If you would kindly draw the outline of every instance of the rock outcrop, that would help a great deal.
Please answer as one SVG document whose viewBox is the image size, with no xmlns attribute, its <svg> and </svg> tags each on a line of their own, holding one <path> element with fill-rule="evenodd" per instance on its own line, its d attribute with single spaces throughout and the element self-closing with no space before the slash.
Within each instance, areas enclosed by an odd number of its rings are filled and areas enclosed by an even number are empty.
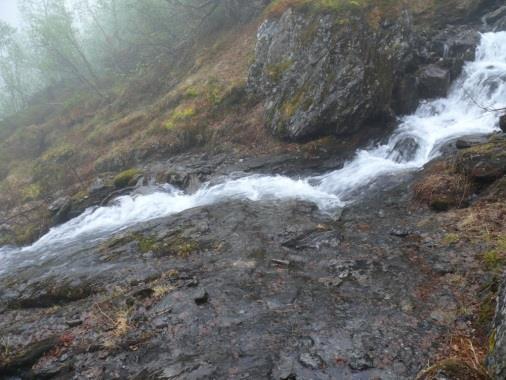
<svg viewBox="0 0 506 380">
<path fill-rule="evenodd" d="M 500 134 L 491 138 L 487 144 L 476 146 L 460 152 L 457 157 L 456 164 L 457 169 L 468 178 L 478 184 L 485 185 L 491 183 L 505 175 L 506 171 L 506 156 L 504 153 L 506 145 L 506 138 L 504 134 Z"/>
<path fill-rule="evenodd" d="M 323 135 L 352 135 L 364 132 L 364 126 L 382 125 L 395 114 L 406 114 L 414 111 L 420 99 L 445 96 L 452 80 L 458 76 L 465 61 L 474 59 L 474 53 L 479 37 L 475 27 L 451 26 L 434 33 L 431 25 L 443 23 L 445 8 L 438 13 L 432 13 L 432 19 L 426 14 L 416 14 L 407 9 L 398 12 L 395 16 L 378 13 L 379 9 L 375 8 L 369 13 L 338 15 L 331 12 L 318 12 L 289 8 L 278 18 L 270 18 L 259 27 L 255 61 L 250 70 L 248 90 L 265 100 L 267 126 L 276 135 L 287 140 L 304 140 Z M 482 1 L 459 2 L 458 7 L 462 12 L 446 10 L 462 22 L 480 9 Z"/>
<path fill-rule="evenodd" d="M 501 116 L 499 121 L 499 125 L 502 131 L 506 133 L 506 114 L 505 114 Z"/>
<path fill-rule="evenodd" d="M 430 64 L 420 70 L 419 79 L 419 91 L 421 96 L 425 98 L 445 97 L 449 88 L 451 81 L 451 75 L 449 70 L 440 67 L 434 64 Z"/>
<path fill-rule="evenodd" d="M 499 31 L 506 30 L 506 6 L 503 6 L 485 15 L 483 18 L 484 23 L 486 24 L 488 28 L 495 31 Z"/>
<path fill-rule="evenodd" d="M 489 358 L 489 366 L 493 374 L 498 379 L 502 379 L 506 378 L 506 279 L 503 283 L 502 289 L 498 297 L 498 301 L 494 325 L 495 328 L 491 338 L 491 346 L 492 352 Z"/>
</svg>

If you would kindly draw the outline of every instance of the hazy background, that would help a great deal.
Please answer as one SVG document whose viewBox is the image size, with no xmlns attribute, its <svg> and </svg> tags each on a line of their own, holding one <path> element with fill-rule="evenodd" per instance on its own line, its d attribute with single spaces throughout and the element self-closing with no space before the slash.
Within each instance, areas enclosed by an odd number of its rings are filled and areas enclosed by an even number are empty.
<svg viewBox="0 0 506 380">
<path fill-rule="evenodd" d="M 13 26 L 19 26 L 20 20 L 19 13 L 17 7 L 17 0 L 0 0 L 0 19 L 8 22 Z"/>
</svg>

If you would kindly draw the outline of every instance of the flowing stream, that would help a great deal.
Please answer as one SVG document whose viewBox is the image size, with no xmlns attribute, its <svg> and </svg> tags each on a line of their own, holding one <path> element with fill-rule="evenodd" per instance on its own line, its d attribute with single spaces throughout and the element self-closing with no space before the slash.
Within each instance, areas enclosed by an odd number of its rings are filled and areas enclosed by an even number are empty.
<svg viewBox="0 0 506 380">
<path fill-rule="evenodd" d="M 380 176 L 418 169 L 440 154 L 440 149 L 451 140 L 467 135 L 488 134 L 498 130 L 498 112 L 486 112 L 483 107 L 494 109 L 506 108 L 506 32 L 483 34 L 476 56 L 476 61 L 467 63 L 460 78 L 453 84 L 448 97 L 422 103 L 414 114 L 401 119 L 398 127 L 386 144 L 371 149 L 358 151 L 353 159 L 345 164 L 343 168 L 320 176 L 296 179 L 282 176 L 253 175 L 237 179 L 230 179 L 216 185 L 207 184 L 195 193 L 187 194 L 169 185 L 162 186 L 148 195 L 121 196 L 110 206 L 89 209 L 77 218 L 54 228 L 32 245 L 24 248 L 5 247 L 0 249 L 0 273 L 14 266 L 36 265 L 38 260 L 57 255 L 62 250 L 86 243 L 92 243 L 122 229 L 144 222 L 184 211 L 191 208 L 212 204 L 231 199 L 246 199 L 254 201 L 273 199 L 298 199 L 313 202 L 324 212 L 333 210 L 353 201 L 352 192 L 372 182 Z"/>
</svg>

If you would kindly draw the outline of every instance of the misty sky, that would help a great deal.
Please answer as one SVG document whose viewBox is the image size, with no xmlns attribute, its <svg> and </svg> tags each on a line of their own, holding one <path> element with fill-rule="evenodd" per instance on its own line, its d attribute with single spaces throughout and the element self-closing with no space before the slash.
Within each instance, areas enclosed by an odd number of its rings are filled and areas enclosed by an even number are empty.
<svg viewBox="0 0 506 380">
<path fill-rule="evenodd" d="M 19 14 L 17 8 L 17 0 L 0 0 L 0 19 L 7 22 L 13 26 L 19 25 Z"/>
</svg>

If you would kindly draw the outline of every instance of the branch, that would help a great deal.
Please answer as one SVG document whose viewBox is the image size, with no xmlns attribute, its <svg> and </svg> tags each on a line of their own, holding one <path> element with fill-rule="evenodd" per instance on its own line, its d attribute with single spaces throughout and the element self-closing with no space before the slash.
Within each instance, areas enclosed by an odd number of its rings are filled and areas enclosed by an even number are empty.
<svg viewBox="0 0 506 380">
<path fill-rule="evenodd" d="M 502 108 L 493 108 L 480 104 L 468 91 L 464 89 L 464 91 L 467 97 L 477 106 L 483 110 L 484 110 L 487 112 L 501 112 L 506 111 L 506 107 Z"/>
</svg>

